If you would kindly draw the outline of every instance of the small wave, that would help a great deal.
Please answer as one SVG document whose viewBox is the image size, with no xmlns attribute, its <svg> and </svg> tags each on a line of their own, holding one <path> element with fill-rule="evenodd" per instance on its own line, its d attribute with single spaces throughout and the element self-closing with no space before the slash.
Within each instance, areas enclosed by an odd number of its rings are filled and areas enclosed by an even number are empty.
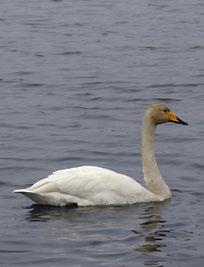
<svg viewBox="0 0 204 267">
<path fill-rule="evenodd" d="M 203 86 L 204 84 L 204 83 L 186 83 L 176 84 L 172 83 L 168 83 L 166 84 L 153 84 L 146 87 L 149 88 L 170 88 L 168 87 L 172 88 L 171 87 L 175 88 L 182 87 L 194 87 Z"/>
<path fill-rule="evenodd" d="M 202 45 L 196 45 L 191 47 L 190 46 L 190 50 L 203 50 L 204 48 L 204 46 Z"/>
<path fill-rule="evenodd" d="M 164 49 L 164 47 L 160 47 L 150 46 L 144 46 L 146 47 L 142 47 L 142 49 L 147 50 L 151 50 L 151 51 Z"/>
<path fill-rule="evenodd" d="M 25 87 L 23 88 L 28 87 L 41 87 L 45 85 L 42 83 L 23 83 L 22 82 L 21 87 Z"/>
<path fill-rule="evenodd" d="M 80 51 L 66 51 L 58 54 L 59 55 L 67 55 L 65 56 L 74 55 L 80 55 L 83 53 Z"/>
<path fill-rule="evenodd" d="M 46 56 L 41 53 L 36 53 L 35 56 L 40 57 L 44 57 Z"/>
<path fill-rule="evenodd" d="M 163 101 L 169 103 L 167 102 L 172 102 L 181 101 L 181 99 L 175 98 L 169 98 L 162 97 L 158 98 L 153 98 L 155 102 L 156 101 Z"/>
<path fill-rule="evenodd" d="M 5 123 L 0 123 L 0 128 L 3 127 L 1 128 L 14 129 L 20 129 L 24 130 L 33 129 L 34 127 L 33 126 L 23 125 L 13 125 Z"/>
<path fill-rule="evenodd" d="M 2 181 L 0 181 L 0 186 L 12 187 L 11 186 L 13 187 L 15 185 L 13 183 Z"/>
<path fill-rule="evenodd" d="M 37 167 L 27 166 L 8 166 L 4 167 L 0 167 L 0 170 L 1 172 L 18 173 L 18 172 L 23 170 L 23 171 L 27 170 L 32 171 L 30 170 L 35 171 L 41 171 L 43 170 L 44 172 L 44 168 Z"/>
<path fill-rule="evenodd" d="M 16 75 L 30 75 L 34 73 L 30 71 L 29 71 L 17 71 L 13 73 Z"/>
<path fill-rule="evenodd" d="M 24 250 L 8 250 L 0 249 L 0 253 L 21 253 L 30 252 L 33 251 L 28 249 Z"/>
<path fill-rule="evenodd" d="M 204 164 L 195 162 L 191 164 L 193 168 L 201 170 L 204 170 Z"/>
</svg>

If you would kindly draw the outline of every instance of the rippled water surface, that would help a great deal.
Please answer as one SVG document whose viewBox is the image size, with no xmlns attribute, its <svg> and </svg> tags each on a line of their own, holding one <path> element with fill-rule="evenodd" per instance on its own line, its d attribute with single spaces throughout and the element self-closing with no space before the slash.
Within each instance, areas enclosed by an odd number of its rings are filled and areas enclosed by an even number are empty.
<svg viewBox="0 0 204 267">
<path fill-rule="evenodd" d="M 0 27 L 0 57 L 1 61 L 0 82 L 0 224 L 0 266 L 116 266 L 204 266 L 204 224 L 203 207 L 204 203 L 203 156 L 204 117 L 203 112 L 204 90 L 204 12 L 203 0 L 174 1 L 152 0 L 139 1 L 123 0 L 101 0 L 57 1 L 42 0 L 20 1 L 2 0 L 1 4 Z M 173 192 L 172 200 L 160 204 L 152 203 L 121 207 L 51 208 L 33 205 L 30 200 L 22 196 L 13 194 L 11 190 L 28 186 L 55 170 L 82 165 L 95 165 L 112 169 L 131 176 L 143 184 L 140 157 L 140 131 L 142 117 L 147 105 L 157 101 L 164 101 L 184 120 L 190 122 L 188 127 L 172 124 L 160 126 L 157 132 L 157 157 L 161 171 Z"/>
</svg>

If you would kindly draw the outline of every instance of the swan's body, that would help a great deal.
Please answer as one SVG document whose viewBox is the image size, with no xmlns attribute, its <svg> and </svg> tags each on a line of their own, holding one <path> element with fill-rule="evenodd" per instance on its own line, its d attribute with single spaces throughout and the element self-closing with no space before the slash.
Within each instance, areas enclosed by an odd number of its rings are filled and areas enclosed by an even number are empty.
<svg viewBox="0 0 204 267">
<path fill-rule="evenodd" d="M 47 178 L 41 180 L 29 188 L 24 190 L 18 190 L 22 193 L 32 199 L 36 203 L 53 205 L 58 206 L 63 206 L 68 204 L 75 203 L 80 206 L 98 205 L 131 204 L 137 202 L 156 201 L 157 199 L 153 194 L 129 177 L 106 169 L 92 166 L 84 166 L 80 167 L 56 171 Z"/>
<path fill-rule="evenodd" d="M 43 179 L 26 189 L 15 190 L 14 192 L 23 194 L 39 204 L 59 206 L 63 206 L 71 204 L 76 204 L 79 206 L 102 205 L 120 205 L 154 201 L 163 201 L 171 196 L 171 191 L 160 174 L 154 155 L 154 138 L 156 126 L 158 124 L 170 121 L 182 124 L 188 124 L 181 120 L 163 104 L 153 104 L 148 109 L 144 117 L 142 133 L 142 157 L 144 177 L 147 189 L 133 179 L 129 177 L 103 168 L 87 166 L 56 171 L 47 178 Z"/>
</svg>

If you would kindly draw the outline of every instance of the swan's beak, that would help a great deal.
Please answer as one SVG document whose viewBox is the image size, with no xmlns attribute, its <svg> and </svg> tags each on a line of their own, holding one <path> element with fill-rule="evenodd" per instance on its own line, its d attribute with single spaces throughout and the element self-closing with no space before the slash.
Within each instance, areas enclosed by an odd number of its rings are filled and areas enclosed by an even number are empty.
<svg viewBox="0 0 204 267">
<path fill-rule="evenodd" d="M 188 125 L 188 123 L 182 120 L 178 117 L 177 117 L 175 113 L 171 111 L 170 110 L 167 114 L 167 116 L 170 122 L 178 123 L 179 124 Z"/>
</svg>

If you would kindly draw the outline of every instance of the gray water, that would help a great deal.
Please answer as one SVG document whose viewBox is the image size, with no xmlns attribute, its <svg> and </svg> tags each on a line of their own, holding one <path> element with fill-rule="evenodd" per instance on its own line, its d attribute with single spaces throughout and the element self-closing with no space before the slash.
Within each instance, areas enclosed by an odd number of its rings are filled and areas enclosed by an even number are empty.
<svg viewBox="0 0 204 267">
<path fill-rule="evenodd" d="M 13 266 L 111 266 L 115 267 L 130 266 L 204 266 L 204 231 L 203 154 L 204 118 L 203 114 L 204 88 L 204 0 L 147 0 L 143 1 L 119 0 L 78 0 L 63 1 L 35 0 L 2 0 L 0 10 L 0 161 L 0 267 Z M 156 150 L 158 162 L 162 173 L 173 192 L 172 199 L 163 203 L 152 203 L 118 207 L 50 208 L 33 205 L 31 201 L 22 196 L 13 194 L 12 190 L 28 186 L 40 179 L 48 176 L 52 171 L 82 165 L 95 165 L 108 168 L 129 175 L 143 184 L 140 157 L 140 133 L 142 117 L 147 105 L 159 101 L 164 101 L 184 120 L 188 121 L 189 127 L 171 124 L 158 126 Z"/>
</svg>

